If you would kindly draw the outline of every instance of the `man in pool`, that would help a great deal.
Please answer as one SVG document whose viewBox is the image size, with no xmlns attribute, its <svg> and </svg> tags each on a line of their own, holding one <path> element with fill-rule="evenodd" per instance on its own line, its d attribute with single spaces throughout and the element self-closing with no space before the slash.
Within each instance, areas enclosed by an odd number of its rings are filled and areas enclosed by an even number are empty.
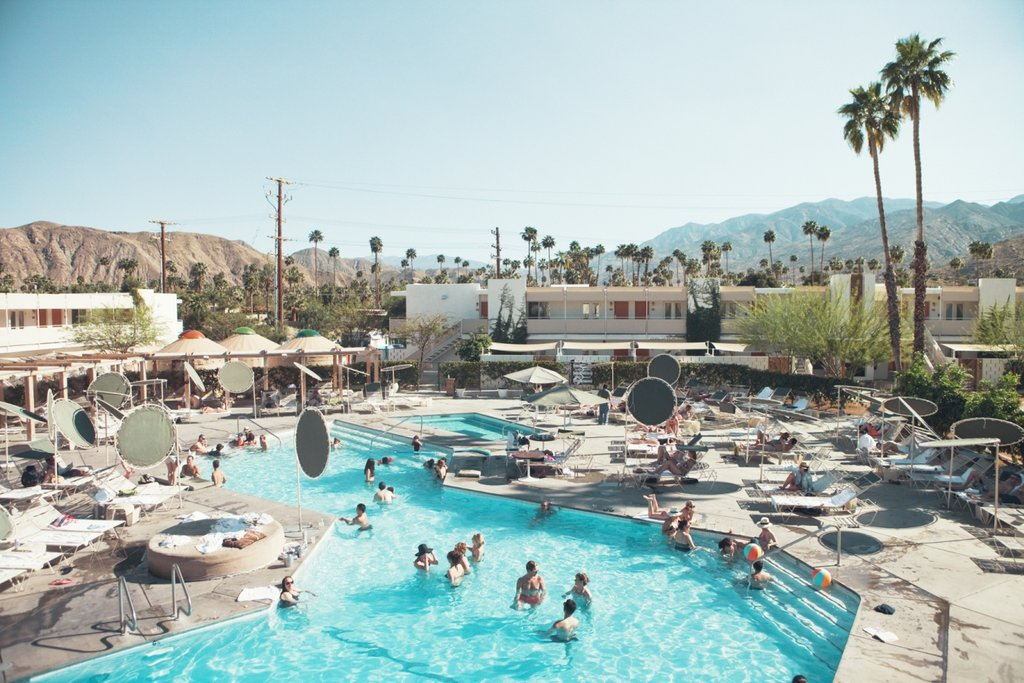
<svg viewBox="0 0 1024 683">
<path fill-rule="evenodd" d="M 517 580 L 515 597 L 512 605 L 514 609 L 521 609 L 524 605 L 534 607 L 540 604 L 546 595 L 546 586 L 543 579 L 539 574 L 536 562 L 532 560 L 526 563 L 526 573 Z"/>
<path fill-rule="evenodd" d="M 752 564 L 752 572 L 749 579 L 749 584 L 751 588 L 758 589 L 764 589 L 768 584 L 774 580 L 774 577 L 764 570 L 764 561 L 758 560 Z"/>
<path fill-rule="evenodd" d="M 361 503 L 356 505 L 356 516 L 352 518 L 339 517 L 339 520 L 350 526 L 355 525 L 359 526 L 358 532 L 366 531 L 372 528 L 372 526 L 369 522 L 366 512 L 366 508 L 365 504 Z"/>
<path fill-rule="evenodd" d="M 553 639 L 564 641 L 568 641 L 573 639 L 575 631 L 579 624 L 578 619 L 573 616 L 577 606 L 576 602 L 570 598 L 563 603 L 563 619 L 555 622 L 550 629 Z"/>
<path fill-rule="evenodd" d="M 384 482 L 378 483 L 378 490 L 374 496 L 374 501 L 386 504 L 393 502 L 395 495 L 386 485 Z"/>
</svg>

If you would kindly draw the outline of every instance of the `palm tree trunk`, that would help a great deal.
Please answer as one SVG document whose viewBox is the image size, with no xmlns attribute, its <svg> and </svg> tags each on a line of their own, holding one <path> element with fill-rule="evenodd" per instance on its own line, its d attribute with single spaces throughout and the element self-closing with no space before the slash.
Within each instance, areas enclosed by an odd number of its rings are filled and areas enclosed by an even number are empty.
<svg viewBox="0 0 1024 683">
<path fill-rule="evenodd" d="M 815 237 L 813 234 L 809 236 L 810 252 L 810 264 L 811 268 L 810 277 L 810 281 L 813 285 L 814 277 L 813 279 L 814 270 L 813 266 L 814 262 L 813 257 L 813 244 Z"/>
<path fill-rule="evenodd" d="M 894 363 L 894 367 L 897 372 L 902 369 L 901 358 L 901 338 L 899 306 L 895 275 L 891 260 L 880 178 L 877 150 L 873 142 L 869 139 L 869 150 L 873 163 L 873 169 L 876 192 L 876 198 L 885 263 L 884 283 L 886 290 L 886 295 L 889 331 Z"/>
<path fill-rule="evenodd" d="M 914 328 L 913 351 L 917 353 L 924 353 L 924 328 L 927 266 L 927 246 L 924 240 L 923 196 L 921 163 L 919 137 L 919 113 L 920 101 L 916 85 L 912 93 L 913 103 L 912 120 L 914 160 L 915 164 L 916 214 L 917 219 L 913 265 L 914 307 Z"/>
</svg>

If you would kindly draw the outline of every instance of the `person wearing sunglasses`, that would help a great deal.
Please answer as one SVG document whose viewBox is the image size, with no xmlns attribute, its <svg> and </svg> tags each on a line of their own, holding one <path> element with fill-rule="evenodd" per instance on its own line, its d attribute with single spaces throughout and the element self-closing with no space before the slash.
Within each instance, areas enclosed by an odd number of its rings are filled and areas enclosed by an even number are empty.
<svg viewBox="0 0 1024 683">
<path fill-rule="evenodd" d="M 294 580 L 292 576 L 285 576 L 281 583 L 281 590 L 279 598 L 279 607 L 292 607 L 298 604 L 302 591 L 294 585 Z"/>
</svg>

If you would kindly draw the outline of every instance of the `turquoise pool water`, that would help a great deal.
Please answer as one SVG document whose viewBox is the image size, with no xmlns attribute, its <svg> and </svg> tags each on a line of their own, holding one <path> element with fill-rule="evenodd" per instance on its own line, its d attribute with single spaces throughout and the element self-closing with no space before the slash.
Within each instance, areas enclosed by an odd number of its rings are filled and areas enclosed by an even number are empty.
<svg viewBox="0 0 1024 683">
<path fill-rule="evenodd" d="M 463 413 L 447 415 L 435 415 L 412 418 L 406 423 L 410 429 L 419 424 L 436 429 L 447 431 L 486 441 L 504 441 L 510 431 L 515 430 L 522 434 L 531 434 L 538 431 L 529 426 L 501 419 L 478 413 Z"/>
<path fill-rule="evenodd" d="M 832 680 L 853 619 L 857 598 L 841 590 L 817 594 L 806 584 L 806 569 L 771 568 L 783 585 L 752 592 L 745 587 L 745 563 L 728 564 L 711 551 L 679 552 L 665 545 L 656 526 L 566 509 L 538 519 L 535 505 L 441 488 L 420 464 L 437 453 L 408 454 L 406 440 L 390 442 L 358 430 L 334 430 L 345 440 L 320 481 L 303 481 L 303 505 L 348 516 L 357 502 L 367 502 L 373 530 L 362 534 L 342 525 L 330 530 L 297 575 L 298 586 L 317 592 L 294 611 L 276 609 L 104 657 L 36 679 L 42 681 L 287 681 L 528 680 L 555 681 L 788 681 L 799 672 L 816 682 Z M 266 453 L 248 453 L 223 459 L 229 487 L 284 502 L 295 502 L 294 460 L 289 446 Z M 443 564 L 444 553 L 479 530 L 487 534 L 486 557 L 458 589 L 448 587 L 440 570 L 424 577 L 411 566 L 417 544 L 430 543 Z M 561 598 L 578 570 L 588 572 L 596 602 L 578 613 L 581 623 L 574 642 L 554 643 L 543 633 L 560 615 Z M 510 610 L 516 580 L 528 559 L 536 560 L 552 595 L 535 610 Z M 363 463 L 371 455 L 400 454 L 395 465 L 377 467 L 378 479 L 396 487 L 401 499 L 390 507 L 371 504 L 371 489 L 363 480 Z M 715 540 L 698 532 L 696 542 L 710 549 Z"/>
</svg>

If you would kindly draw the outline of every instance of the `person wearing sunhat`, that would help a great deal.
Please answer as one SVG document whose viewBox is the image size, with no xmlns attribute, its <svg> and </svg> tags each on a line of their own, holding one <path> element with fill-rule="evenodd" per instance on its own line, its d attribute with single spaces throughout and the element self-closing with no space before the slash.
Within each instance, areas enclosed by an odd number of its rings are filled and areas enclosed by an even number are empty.
<svg viewBox="0 0 1024 683">
<path fill-rule="evenodd" d="M 763 517 L 757 522 L 757 526 L 762 529 L 756 540 L 763 550 L 767 552 L 773 547 L 778 545 L 777 540 L 772 530 L 772 524 L 768 517 Z"/>
<path fill-rule="evenodd" d="M 414 566 L 418 569 L 427 572 L 431 565 L 437 565 L 438 561 L 432 549 L 426 543 L 420 543 L 418 548 L 414 562 Z"/>
</svg>

